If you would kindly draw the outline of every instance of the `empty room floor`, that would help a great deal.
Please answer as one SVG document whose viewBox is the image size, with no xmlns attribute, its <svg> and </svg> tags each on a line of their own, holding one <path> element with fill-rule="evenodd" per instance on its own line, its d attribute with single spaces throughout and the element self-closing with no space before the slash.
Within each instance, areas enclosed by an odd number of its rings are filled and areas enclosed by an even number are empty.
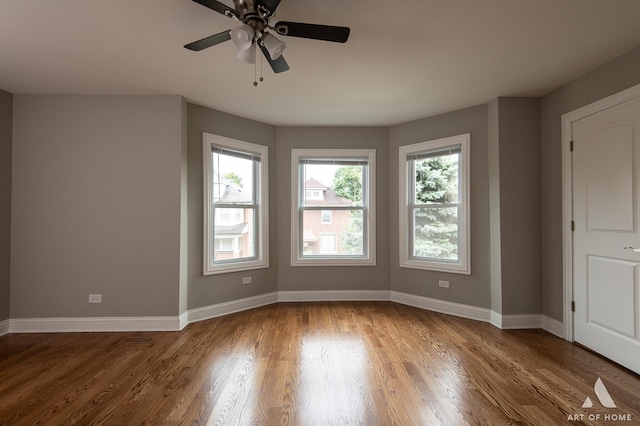
<svg viewBox="0 0 640 426">
<path fill-rule="evenodd" d="M 489 324 L 441 314 L 389 302 L 316 302 L 312 303 L 281 303 L 195 323 L 178 332 L 11 334 L 0 337 L 0 424 L 22 425 L 95 424 L 209 424 L 380 425 L 627 424 L 640 424 L 640 377 L 599 356 L 541 330 L 500 330 Z M 602 403 L 602 386 L 593 390 L 598 377 L 617 407 L 605 408 Z M 593 407 L 582 406 L 588 396 Z"/>
</svg>

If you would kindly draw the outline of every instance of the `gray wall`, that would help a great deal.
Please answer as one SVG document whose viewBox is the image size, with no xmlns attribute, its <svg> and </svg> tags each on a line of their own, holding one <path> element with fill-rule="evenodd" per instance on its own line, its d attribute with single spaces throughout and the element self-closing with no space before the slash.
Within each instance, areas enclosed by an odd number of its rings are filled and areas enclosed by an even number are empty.
<svg viewBox="0 0 640 426">
<path fill-rule="evenodd" d="M 188 207 L 189 227 L 188 308 L 192 309 L 277 291 L 278 234 L 276 220 L 278 212 L 275 196 L 280 191 L 276 184 L 276 174 L 278 167 L 278 160 L 276 154 L 276 127 L 245 119 L 196 105 L 188 104 Z M 269 268 L 240 272 L 203 276 L 202 256 L 203 244 L 202 230 L 203 226 L 203 132 L 209 133 L 267 146 L 269 159 L 269 193 L 270 203 L 269 208 L 270 264 Z M 242 286 L 242 277 L 252 277 L 252 284 Z"/>
<path fill-rule="evenodd" d="M 10 93 L 0 90 L 0 322 L 9 319 L 10 313 L 10 242 L 11 208 L 12 138 L 12 120 L 13 98 Z"/>
<path fill-rule="evenodd" d="M 538 98 L 498 98 L 489 104 L 490 123 L 489 154 L 490 213 L 491 253 L 492 310 L 504 315 L 525 314 L 539 314 L 541 310 L 541 268 L 540 181 L 541 177 L 540 162 L 540 104 Z"/>
<path fill-rule="evenodd" d="M 183 311 L 280 290 L 392 290 L 491 309 L 504 314 L 541 313 L 562 321 L 562 204 L 561 115 L 640 83 L 640 47 L 542 97 L 538 111 L 534 101 L 500 98 L 488 104 L 385 128 L 332 128 L 275 127 L 185 103 L 179 96 L 37 96 L 0 93 L 0 194 L 3 208 L 0 212 L 0 321 L 9 318 L 123 316 L 174 316 Z M 377 267 L 324 268 L 290 267 L 290 154 L 292 148 L 346 148 L 376 148 L 378 162 Z M 398 150 L 399 146 L 471 132 L 471 228 L 472 276 L 415 270 L 398 267 Z M 269 146 L 270 158 L 270 268 L 260 270 L 202 277 L 202 135 L 204 131 Z M 88 305 L 88 293 L 103 293 L 103 305 Z M 512 248 L 527 240 L 527 257 Z M 438 288 L 438 279 L 450 280 L 451 289 Z M 540 145 L 537 152 L 535 123 L 538 112 Z M 243 276 L 253 276 L 252 285 L 240 285 Z"/>
<path fill-rule="evenodd" d="M 542 262 L 542 313 L 561 322 L 563 314 L 563 264 L 562 241 L 562 185 L 561 116 L 569 112 L 640 83 L 640 46 L 624 55 L 574 80 L 541 98 L 541 192 Z"/>
<path fill-rule="evenodd" d="M 387 290 L 389 286 L 389 245 L 388 216 L 389 194 L 388 164 L 389 152 L 387 128 L 373 127 L 279 127 L 277 131 L 277 144 L 278 170 L 277 179 L 278 189 L 277 193 L 279 238 L 278 245 L 278 279 L 280 291 L 338 290 Z M 321 149 L 376 149 L 376 205 L 377 266 L 333 267 L 291 266 L 291 167 L 291 149 Z"/>
<path fill-rule="evenodd" d="M 483 105 L 391 127 L 389 149 L 390 215 L 390 246 L 391 250 L 390 279 L 391 290 L 484 308 L 490 308 L 491 302 L 490 273 L 489 197 L 488 142 L 488 105 Z M 398 192 L 398 150 L 400 146 L 452 136 L 471 132 L 471 186 L 470 190 L 471 202 L 470 210 L 471 224 L 471 261 L 472 275 L 466 275 L 426 271 L 399 267 L 399 256 L 398 237 L 399 233 Z M 439 288 L 437 282 L 442 279 L 450 281 L 450 289 Z"/>
<path fill-rule="evenodd" d="M 183 105 L 180 96 L 72 96 L 14 95 L 14 116 L 11 269 L 11 318 L 176 316 L 179 312 L 182 134 L 181 122 Z M 89 293 L 103 294 L 103 304 L 88 304 Z"/>
</svg>

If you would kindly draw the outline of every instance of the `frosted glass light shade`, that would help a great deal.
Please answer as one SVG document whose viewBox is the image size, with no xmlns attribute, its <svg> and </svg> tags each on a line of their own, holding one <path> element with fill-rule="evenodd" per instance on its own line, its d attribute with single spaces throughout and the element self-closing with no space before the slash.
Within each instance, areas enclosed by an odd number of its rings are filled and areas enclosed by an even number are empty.
<svg viewBox="0 0 640 426">
<path fill-rule="evenodd" d="M 247 49 L 251 46 L 255 33 L 252 27 L 248 25 L 244 24 L 236 27 L 231 30 L 230 34 L 233 41 L 239 49 Z"/>
<path fill-rule="evenodd" d="M 263 42 L 272 59 L 275 60 L 279 58 L 286 47 L 286 43 L 282 42 L 270 33 L 267 33 L 263 38 Z"/>
<path fill-rule="evenodd" d="M 256 54 L 256 46 L 255 44 L 251 44 L 248 49 L 240 49 L 237 54 L 236 56 L 240 59 L 246 62 L 251 64 L 255 64 Z"/>
</svg>

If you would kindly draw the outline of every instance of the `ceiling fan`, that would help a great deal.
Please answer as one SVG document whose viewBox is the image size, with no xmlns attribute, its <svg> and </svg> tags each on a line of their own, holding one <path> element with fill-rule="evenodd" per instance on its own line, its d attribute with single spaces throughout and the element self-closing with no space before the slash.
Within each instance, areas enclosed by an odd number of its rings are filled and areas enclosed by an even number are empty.
<svg viewBox="0 0 640 426">
<path fill-rule="evenodd" d="M 215 0 L 193 0 L 193 1 L 233 19 L 241 22 L 241 24 L 233 28 L 188 44 L 183 47 L 190 50 L 199 51 L 216 45 L 231 39 L 240 48 L 237 57 L 249 63 L 255 64 L 256 46 L 261 50 L 274 72 L 279 73 L 289 70 L 289 66 L 282 56 L 286 44 L 273 35 L 272 31 L 280 35 L 344 43 L 348 40 L 351 28 L 343 27 L 284 21 L 280 21 L 271 25 L 277 7 L 281 0 L 233 0 L 235 9 Z"/>
</svg>

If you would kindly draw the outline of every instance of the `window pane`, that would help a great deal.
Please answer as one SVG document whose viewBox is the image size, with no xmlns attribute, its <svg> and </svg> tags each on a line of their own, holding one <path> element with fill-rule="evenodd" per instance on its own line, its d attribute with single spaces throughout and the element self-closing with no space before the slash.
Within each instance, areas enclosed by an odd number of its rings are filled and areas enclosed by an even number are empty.
<svg viewBox="0 0 640 426">
<path fill-rule="evenodd" d="M 330 210 L 331 218 L 330 224 L 323 222 L 323 217 L 327 211 L 317 210 L 304 210 L 302 219 L 303 239 L 303 256 L 330 254 L 337 256 L 362 256 L 364 252 L 363 210 Z M 332 237 L 333 244 L 328 240 Z M 326 236 L 331 234 L 333 237 Z"/>
<path fill-rule="evenodd" d="M 214 203 L 236 203 L 255 204 L 254 187 L 254 166 L 255 162 L 249 159 L 212 152 L 212 165 L 213 171 L 212 176 L 213 180 L 212 185 L 212 199 Z"/>
<path fill-rule="evenodd" d="M 308 164 L 302 164 L 302 176 L 304 176 L 304 198 L 303 205 L 308 206 L 361 206 L 363 195 L 363 171 L 365 166 L 361 165 Z"/>
<path fill-rule="evenodd" d="M 443 260 L 458 261 L 458 207 L 420 207 L 413 210 L 414 235 L 413 242 L 413 256 Z"/>
<path fill-rule="evenodd" d="M 413 160 L 415 173 L 415 189 L 414 198 L 415 204 L 454 204 L 458 202 L 458 189 L 459 175 L 458 171 L 459 159 L 459 154 L 452 154 L 417 160 Z"/>
<path fill-rule="evenodd" d="M 214 233 L 215 238 L 214 257 L 213 261 L 220 261 L 234 259 L 251 258 L 255 256 L 255 250 L 254 243 L 255 239 L 254 220 L 254 208 L 237 209 L 221 208 L 215 208 Z"/>
</svg>

